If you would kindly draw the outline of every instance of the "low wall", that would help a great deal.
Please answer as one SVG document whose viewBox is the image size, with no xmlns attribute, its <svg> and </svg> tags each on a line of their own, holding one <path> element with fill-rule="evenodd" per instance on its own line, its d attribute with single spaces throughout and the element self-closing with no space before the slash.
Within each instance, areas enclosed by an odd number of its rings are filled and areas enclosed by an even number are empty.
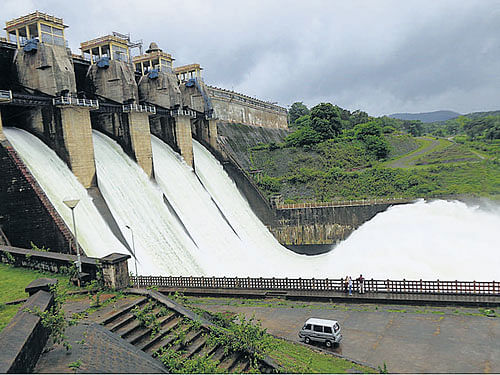
<svg viewBox="0 0 500 375">
<path fill-rule="evenodd" d="M 69 269 L 78 260 L 76 255 L 39 251 L 6 246 L 0 246 L 0 261 L 3 263 L 9 263 L 15 266 L 36 269 L 56 273 L 66 273 Z M 105 287 L 113 289 L 121 289 L 129 286 L 129 278 L 128 265 L 127 260 L 132 256 L 114 253 L 102 258 L 97 258 L 81 256 L 82 272 L 90 275 L 90 279 L 97 279 L 99 271 L 102 273 L 103 281 Z"/>
<path fill-rule="evenodd" d="M 4 329 L 0 333 L 0 341 L 1 345 L 0 358 L 0 373 L 30 373 L 35 366 L 43 349 L 47 342 L 49 336 L 49 332 L 47 328 L 43 327 L 40 317 L 25 310 L 29 310 L 40 309 L 40 311 L 47 311 L 53 304 L 54 298 L 53 294 L 43 289 L 47 289 L 42 285 L 39 285 L 37 289 L 30 291 L 30 296 L 14 317 Z"/>
<path fill-rule="evenodd" d="M 290 208 L 285 209 L 281 208 L 276 208 L 276 224 L 267 227 L 282 245 L 289 246 L 296 246 L 291 250 L 301 252 L 298 246 L 321 245 L 335 244 L 338 241 L 346 239 L 352 232 L 364 223 L 371 219 L 377 214 L 386 210 L 391 206 L 395 204 L 402 204 L 408 202 L 394 202 L 390 203 L 382 203 L 350 206 Z M 308 253 L 307 249 L 304 249 L 304 253 Z"/>
</svg>

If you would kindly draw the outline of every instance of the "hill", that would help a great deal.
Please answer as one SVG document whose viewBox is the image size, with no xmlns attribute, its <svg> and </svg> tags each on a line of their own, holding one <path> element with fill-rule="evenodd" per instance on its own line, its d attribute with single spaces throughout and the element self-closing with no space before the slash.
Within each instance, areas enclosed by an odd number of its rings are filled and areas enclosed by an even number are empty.
<svg viewBox="0 0 500 375">
<path fill-rule="evenodd" d="M 393 118 L 404 120 L 419 120 L 425 123 L 440 121 L 444 121 L 456 118 L 462 115 L 456 112 L 443 110 L 440 111 L 429 112 L 419 113 L 397 113 L 388 115 L 388 117 Z"/>
</svg>

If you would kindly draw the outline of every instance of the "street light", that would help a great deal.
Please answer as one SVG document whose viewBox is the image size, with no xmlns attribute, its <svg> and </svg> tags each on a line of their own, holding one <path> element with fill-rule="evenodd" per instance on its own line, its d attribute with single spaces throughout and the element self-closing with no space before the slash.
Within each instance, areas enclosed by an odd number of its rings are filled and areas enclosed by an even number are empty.
<svg viewBox="0 0 500 375">
<path fill-rule="evenodd" d="M 127 225 L 124 225 L 131 231 L 132 239 L 133 249 L 133 253 L 134 257 L 135 265 L 136 278 L 138 278 L 137 263 L 136 251 L 135 246 L 134 235 L 133 231 L 131 227 Z"/>
<path fill-rule="evenodd" d="M 75 241 L 76 245 L 77 257 L 77 266 L 79 274 L 79 278 L 82 271 L 81 265 L 81 261 L 79 247 L 77 236 L 76 224 L 75 219 L 74 213 L 74 209 L 77 205 L 79 203 L 79 199 L 68 199 L 63 201 L 63 202 L 67 207 L 71 209 L 73 222 L 74 232 Z"/>
</svg>

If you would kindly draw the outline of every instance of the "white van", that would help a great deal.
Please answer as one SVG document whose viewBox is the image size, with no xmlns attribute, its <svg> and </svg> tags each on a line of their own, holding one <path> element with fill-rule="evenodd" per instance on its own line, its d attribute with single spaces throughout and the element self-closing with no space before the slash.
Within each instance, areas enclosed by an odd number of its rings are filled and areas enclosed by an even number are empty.
<svg viewBox="0 0 500 375">
<path fill-rule="evenodd" d="M 315 341 L 323 343 L 328 347 L 330 347 L 335 344 L 339 344 L 342 339 L 341 328 L 337 321 L 333 320 L 324 319 L 316 318 L 309 318 L 304 324 L 298 335 L 308 345 L 311 341 Z"/>
</svg>

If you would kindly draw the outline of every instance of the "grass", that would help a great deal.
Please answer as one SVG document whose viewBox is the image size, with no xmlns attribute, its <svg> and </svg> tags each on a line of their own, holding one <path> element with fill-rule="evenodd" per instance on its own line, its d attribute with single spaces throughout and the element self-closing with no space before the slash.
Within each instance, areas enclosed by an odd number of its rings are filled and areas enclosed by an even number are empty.
<svg viewBox="0 0 500 375">
<path fill-rule="evenodd" d="M 59 280 L 59 284 L 65 289 L 70 290 L 74 290 L 77 288 L 69 284 L 69 277 L 64 275 L 49 273 L 23 268 L 18 268 L 8 265 L 0 263 L 0 331 L 4 328 L 17 312 L 21 305 L 20 304 L 12 305 L 3 305 L 7 302 L 25 298 L 29 296 L 24 290 L 29 283 L 39 278 L 44 277 L 56 278 Z"/>
<path fill-rule="evenodd" d="M 271 351 L 267 354 L 282 367 L 285 373 L 373 373 L 377 373 L 377 371 L 369 367 L 359 365 L 344 359 L 312 349 L 303 345 L 285 340 L 273 338 L 273 343 Z"/>
<path fill-rule="evenodd" d="M 470 151 L 466 146 L 458 144 L 449 144 L 444 148 L 439 147 L 435 149 L 431 152 L 414 160 L 416 165 L 423 165 L 443 163 L 457 162 L 466 161 L 479 161 L 480 159 L 477 155 Z"/>
<path fill-rule="evenodd" d="M 65 289 L 70 290 L 76 290 L 77 288 L 69 284 L 69 277 L 65 275 L 51 273 L 38 271 L 25 268 L 19 268 L 4 264 L 0 264 L 0 285 L 5 286 L 5 287 L 0 288 L 0 303 L 3 303 L 28 297 L 28 294 L 24 290 L 29 283 L 39 278 L 45 277 L 56 278 L 59 280 L 59 284 Z"/>
<path fill-rule="evenodd" d="M 17 312 L 18 310 L 21 306 L 21 304 L 9 305 L 0 304 L 0 333 L 3 329 L 14 316 Z"/>
</svg>

